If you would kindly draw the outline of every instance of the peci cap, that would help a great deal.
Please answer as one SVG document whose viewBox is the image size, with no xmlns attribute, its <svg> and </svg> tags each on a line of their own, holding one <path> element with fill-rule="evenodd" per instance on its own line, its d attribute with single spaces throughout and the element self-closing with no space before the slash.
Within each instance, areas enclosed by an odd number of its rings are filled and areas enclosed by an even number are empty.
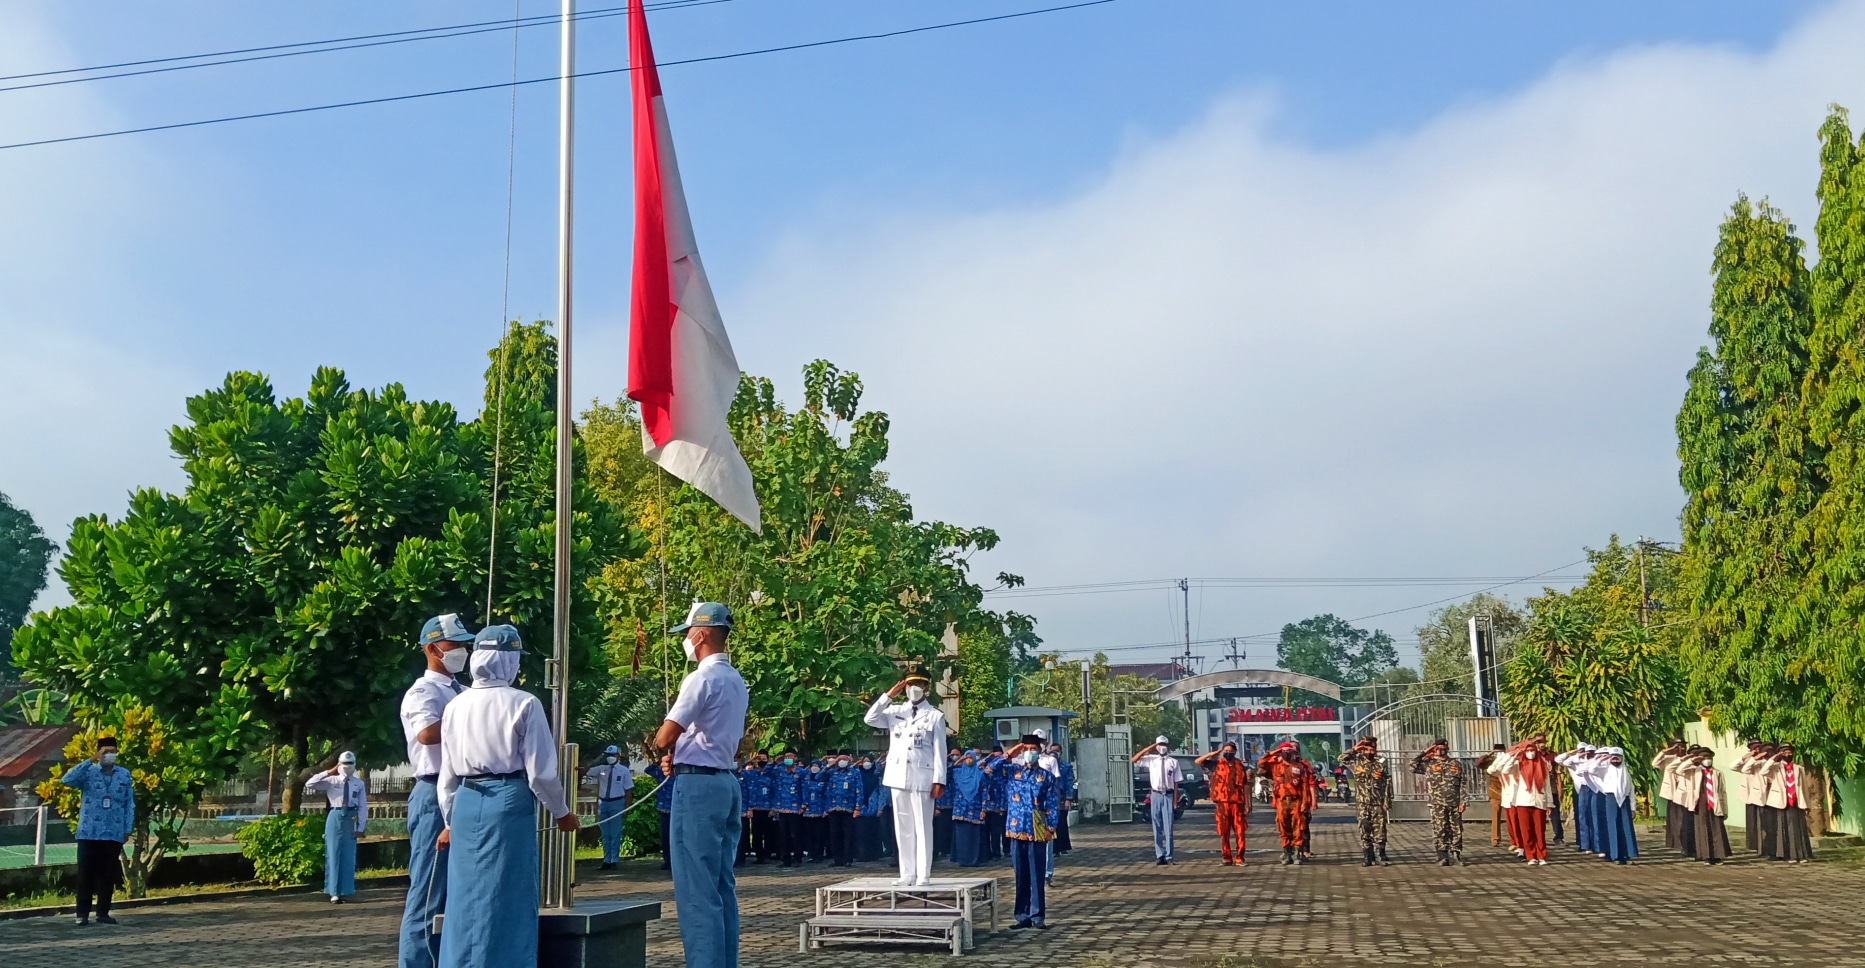
<svg viewBox="0 0 1865 968">
<path fill-rule="evenodd" d="M 423 626 L 418 643 L 424 646 L 439 641 L 470 642 L 474 640 L 474 635 L 466 629 L 457 613 L 449 613 L 432 618 Z"/>
<path fill-rule="evenodd" d="M 731 614 L 724 604 L 712 602 L 694 602 L 690 609 L 685 622 L 668 630 L 674 633 L 684 632 L 693 627 L 721 627 L 728 630 L 732 628 Z"/>
<path fill-rule="evenodd" d="M 473 640 L 473 651 L 523 652 L 523 641 L 517 629 L 510 625 L 492 625 L 484 627 Z"/>
</svg>

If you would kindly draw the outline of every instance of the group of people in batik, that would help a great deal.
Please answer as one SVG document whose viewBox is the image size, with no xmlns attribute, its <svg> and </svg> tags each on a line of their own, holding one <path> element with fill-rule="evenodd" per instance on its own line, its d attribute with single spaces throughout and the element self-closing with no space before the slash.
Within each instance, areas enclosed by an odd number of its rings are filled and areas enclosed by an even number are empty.
<svg viewBox="0 0 1865 968">
<path fill-rule="evenodd" d="M 775 862 L 784 867 L 802 864 L 826 863 L 840 868 L 893 856 L 896 848 L 891 823 L 887 821 L 890 798 L 873 755 L 842 750 L 807 759 L 792 749 L 774 759 L 761 751 L 744 760 L 736 771 L 741 789 L 745 835 L 740 839 L 737 864 Z"/>
<path fill-rule="evenodd" d="M 1803 766 L 1795 762 L 1793 746 L 1752 740 L 1732 768 L 1737 778 L 1735 793 L 1744 807 L 1744 847 L 1765 859 L 1804 864 L 1812 859 L 1812 839 L 1807 817 L 1809 778 Z M 1725 824 L 1732 799 L 1722 772 L 1714 766 L 1712 750 L 1674 739 L 1655 755 L 1651 765 L 1661 773 L 1659 796 L 1665 803 L 1665 844 L 1693 858 L 1714 864 L 1733 855 Z"/>
</svg>

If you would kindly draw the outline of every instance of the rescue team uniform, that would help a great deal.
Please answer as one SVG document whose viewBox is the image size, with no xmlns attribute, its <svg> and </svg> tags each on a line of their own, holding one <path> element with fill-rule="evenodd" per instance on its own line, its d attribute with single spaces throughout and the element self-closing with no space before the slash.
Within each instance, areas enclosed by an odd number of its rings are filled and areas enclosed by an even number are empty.
<svg viewBox="0 0 1865 968">
<path fill-rule="evenodd" d="M 1250 770 L 1244 761 L 1233 756 L 1228 758 L 1220 754 L 1213 761 L 1207 772 L 1210 789 L 1210 798 L 1214 804 L 1216 828 L 1220 843 L 1220 850 L 1225 865 L 1240 862 L 1244 856 L 1250 806 L 1249 793 Z"/>
<path fill-rule="evenodd" d="M 1308 821 L 1315 804 L 1314 771 L 1312 765 L 1298 756 L 1287 761 L 1277 752 L 1270 752 L 1259 761 L 1258 770 L 1270 783 L 1280 844 L 1284 851 L 1284 863 L 1291 863 L 1291 852 L 1303 850 L 1308 838 Z"/>
</svg>

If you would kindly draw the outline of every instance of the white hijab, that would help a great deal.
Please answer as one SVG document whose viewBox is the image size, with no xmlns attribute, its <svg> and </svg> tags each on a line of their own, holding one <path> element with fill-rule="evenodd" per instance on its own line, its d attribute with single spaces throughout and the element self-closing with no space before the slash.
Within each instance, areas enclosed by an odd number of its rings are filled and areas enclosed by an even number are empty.
<svg viewBox="0 0 1865 968">
<path fill-rule="evenodd" d="M 1621 764 L 1615 765 L 1608 760 L 1602 760 L 1597 776 L 1598 791 L 1611 795 L 1619 805 L 1624 805 L 1632 794 L 1632 784 L 1629 770 L 1623 762 L 1624 754 L 1620 747 L 1606 747 L 1599 752 L 1612 756 L 1618 756 L 1621 760 Z"/>
<path fill-rule="evenodd" d="M 501 651 L 486 649 L 475 649 L 470 660 L 470 667 L 474 688 L 512 685 L 519 671 L 522 653 L 514 651 Z"/>
</svg>

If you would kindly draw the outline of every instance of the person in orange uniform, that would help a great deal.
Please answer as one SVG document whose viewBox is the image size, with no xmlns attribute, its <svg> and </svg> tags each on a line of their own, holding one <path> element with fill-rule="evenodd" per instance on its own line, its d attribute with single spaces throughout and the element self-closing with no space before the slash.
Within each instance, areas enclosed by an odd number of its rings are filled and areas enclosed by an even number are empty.
<svg viewBox="0 0 1865 968">
<path fill-rule="evenodd" d="M 1278 832 L 1283 852 L 1282 865 L 1298 865 L 1306 861 L 1303 852 L 1307 839 L 1308 818 L 1315 806 L 1315 772 L 1313 766 L 1301 757 L 1296 742 L 1285 741 L 1261 759 L 1257 767 L 1271 783 Z"/>
<path fill-rule="evenodd" d="M 1206 769 L 1209 781 L 1209 798 L 1215 806 L 1216 824 L 1224 865 L 1244 864 L 1245 837 L 1250 806 L 1251 770 L 1246 762 L 1237 757 L 1237 748 L 1235 742 L 1225 742 L 1220 748 L 1197 759 L 1197 764 Z M 1235 842 L 1234 856 L 1232 849 L 1233 834 Z"/>
</svg>

